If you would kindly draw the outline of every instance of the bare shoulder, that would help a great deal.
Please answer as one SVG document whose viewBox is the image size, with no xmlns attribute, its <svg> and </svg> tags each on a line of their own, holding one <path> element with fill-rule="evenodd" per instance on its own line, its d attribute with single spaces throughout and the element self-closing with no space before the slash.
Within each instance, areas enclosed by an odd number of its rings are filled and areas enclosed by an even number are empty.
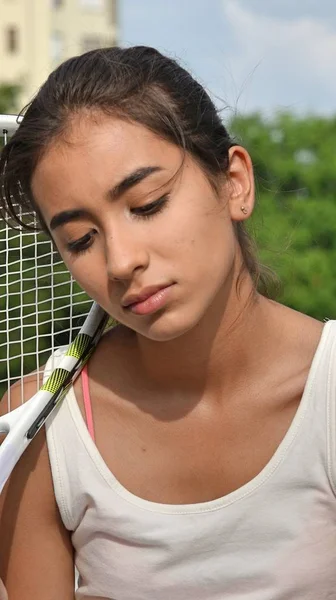
<svg viewBox="0 0 336 600">
<path fill-rule="evenodd" d="M 8 391 L 4 395 L 0 403 L 0 416 L 16 408 L 31 398 L 37 391 L 42 384 L 43 380 L 43 369 L 38 372 L 36 371 L 29 374 L 14 383 Z"/>
<path fill-rule="evenodd" d="M 136 334 L 130 329 L 122 325 L 117 325 L 105 333 L 88 363 L 88 369 L 90 384 L 90 395 L 96 420 L 98 414 L 104 405 L 102 398 L 122 398 L 138 385 L 140 385 L 139 360 L 137 340 Z M 74 390 L 77 402 L 85 421 L 86 419 L 81 378 L 79 377 L 74 384 Z M 95 402 L 98 397 L 99 402 Z"/>
<path fill-rule="evenodd" d="M 136 334 L 130 329 L 122 325 L 117 325 L 111 329 L 103 336 L 90 360 L 90 372 L 115 374 L 115 376 L 126 367 L 129 374 L 137 361 L 138 350 Z"/>
<path fill-rule="evenodd" d="M 273 308 L 272 321 L 273 325 L 271 328 L 273 339 L 268 357 L 268 362 L 273 365 L 269 372 L 274 372 L 275 380 L 279 388 L 289 389 L 283 394 L 288 397 L 295 396 L 300 396 L 304 388 L 316 353 L 322 338 L 323 331 L 325 323 L 300 312 L 277 303 L 273 303 Z"/>
<path fill-rule="evenodd" d="M 299 346 L 302 350 L 306 349 L 308 352 L 315 349 L 319 342 L 322 334 L 325 323 L 310 316 L 278 303 L 272 302 L 273 306 L 275 309 L 275 318 L 277 322 L 279 330 L 281 330 L 284 338 L 295 345 Z"/>
<path fill-rule="evenodd" d="M 74 580 L 72 552 L 70 538 L 61 521 L 54 495 L 45 432 L 43 427 L 22 455 L 0 497 L 0 537 L 1 541 L 0 564 L 0 577 L 6 586 L 10 600 L 27 600 L 33 596 L 36 600 L 47 600 L 58 597 L 73 599 Z M 42 374 L 32 373 L 19 382 L 13 385 L 9 393 L 5 395 L 0 405 L 1 414 L 8 412 L 10 399 L 10 410 L 15 409 L 34 395 L 41 383 Z"/>
</svg>

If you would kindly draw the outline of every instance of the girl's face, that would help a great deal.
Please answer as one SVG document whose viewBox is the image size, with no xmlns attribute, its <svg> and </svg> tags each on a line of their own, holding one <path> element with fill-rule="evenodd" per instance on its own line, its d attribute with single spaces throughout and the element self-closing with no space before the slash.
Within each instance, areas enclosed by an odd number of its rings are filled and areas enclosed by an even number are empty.
<svg viewBox="0 0 336 600">
<path fill-rule="evenodd" d="M 52 144 L 39 162 L 33 177 L 32 188 L 35 199 L 62 257 L 73 276 L 84 290 L 112 316 L 121 323 L 150 339 L 157 340 L 173 339 L 194 327 L 207 312 L 220 302 L 224 310 L 241 264 L 239 248 L 233 231 L 232 220 L 245 218 L 240 209 L 242 203 L 251 203 L 252 194 L 251 171 L 247 156 L 239 147 L 232 151 L 230 171 L 220 193 L 216 194 L 198 164 L 187 154 L 184 159 L 179 148 L 153 134 L 143 126 L 101 115 L 95 119 L 83 116 L 74 120 L 66 137 Z"/>
</svg>

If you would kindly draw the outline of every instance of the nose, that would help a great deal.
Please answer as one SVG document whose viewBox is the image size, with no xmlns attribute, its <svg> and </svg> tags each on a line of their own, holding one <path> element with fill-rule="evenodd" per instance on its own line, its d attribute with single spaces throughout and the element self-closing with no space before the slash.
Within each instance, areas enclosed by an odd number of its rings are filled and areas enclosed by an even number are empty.
<svg viewBox="0 0 336 600">
<path fill-rule="evenodd" d="M 109 237 L 106 243 L 106 260 L 108 277 L 112 280 L 122 280 L 126 281 L 131 279 L 136 271 L 145 270 L 149 263 L 149 254 L 144 240 L 135 236 L 133 232 L 127 232 L 119 230 L 113 232 Z"/>
</svg>

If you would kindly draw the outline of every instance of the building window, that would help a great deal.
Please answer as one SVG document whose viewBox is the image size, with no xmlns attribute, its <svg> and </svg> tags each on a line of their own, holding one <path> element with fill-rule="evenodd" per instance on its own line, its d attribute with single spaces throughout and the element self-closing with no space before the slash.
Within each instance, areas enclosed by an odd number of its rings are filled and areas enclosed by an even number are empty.
<svg viewBox="0 0 336 600">
<path fill-rule="evenodd" d="M 17 52 L 18 50 L 18 28 L 15 26 L 10 26 L 7 28 L 6 35 L 6 49 L 8 53 L 13 54 Z"/>
<path fill-rule="evenodd" d="M 117 0 L 108 0 L 108 8 L 109 18 L 110 24 L 115 26 L 117 23 Z"/>
<path fill-rule="evenodd" d="M 62 61 L 63 55 L 63 34 L 59 31 L 56 30 L 52 32 L 50 40 L 50 51 L 52 62 L 54 66 L 58 65 Z"/>
<path fill-rule="evenodd" d="M 103 10 L 104 6 L 104 0 L 79 0 L 80 2 L 80 6 L 83 8 L 97 10 Z"/>
<path fill-rule="evenodd" d="M 100 36 L 96 35 L 87 35 L 82 38 L 81 43 L 81 49 L 82 53 L 84 53 L 95 49 L 104 47 L 105 45 L 105 40 L 103 40 Z"/>
</svg>

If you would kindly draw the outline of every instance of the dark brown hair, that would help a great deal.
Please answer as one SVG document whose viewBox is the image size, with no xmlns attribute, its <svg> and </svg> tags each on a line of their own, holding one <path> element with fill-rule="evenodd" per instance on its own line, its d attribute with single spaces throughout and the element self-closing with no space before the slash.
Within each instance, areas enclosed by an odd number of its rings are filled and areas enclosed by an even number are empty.
<svg viewBox="0 0 336 600">
<path fill-rule="evenodd" d="M 226 173 L 228 166 L 228 152 L 233 143 L 214 104 L 202 86 L 183 68 L 174 60 L 149 47 L 137 46 L 126 48 L 114 47 L 94 50 L 85 54 L 69 59 L 52 72 L 24 113 L 22 123 L 2 152 L 0 160 L 0 183 L 1 187 L 0 212 L 1 216 L 26 228 L 32 227 L 20 214 L 36 215 L 37 211 L 31 191 L 31 181 L 34 170 L 42 154 L 53 141 L 64 134 L 71 118 L 82 111 L 102 111 L 107 114 L 139 123 L 166 140 L 180 147 L 197 161 L 213 186 Z M 247 232 L 244 222 L 236 222 L 234 226 L 243 257 L 245 267 L 252 277 L 256 288 L 268 296 L 269 278 L 268 272 L 257 260 L 254 242 Z M 41 216 L 37 215 L 40 228 L 46 229 Z"/>
</svg>

